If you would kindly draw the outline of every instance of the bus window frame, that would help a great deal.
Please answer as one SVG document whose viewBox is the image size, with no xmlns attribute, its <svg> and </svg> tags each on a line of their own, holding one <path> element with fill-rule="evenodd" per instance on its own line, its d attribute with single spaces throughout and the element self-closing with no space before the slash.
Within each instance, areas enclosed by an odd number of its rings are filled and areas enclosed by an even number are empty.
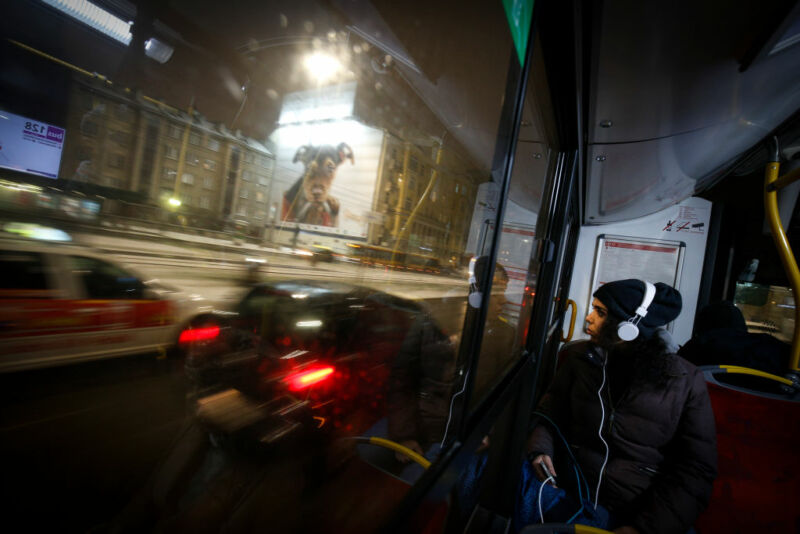
<svg viewBox="0 0 800 534">
<path fill-rule="evenodd" d="M 479 290 L 485 294 L 489 293 L 497 255 L 513 166 L 514 154 L 519 136 L 519 121 L 526 97 L 534 47 L 539 45 L 538 36 L 545 33 L 553 40 L 567 45 L 563 47 L 551 44 L 549 49 L 543 46 L 544 72 L 549 81 L 547 86 L 556 117 L 558 147 L 554 151 L 554 160 L 560 161 L 549 173 L 537 224 L 557 216 L 566 217 L 569 209 L 580 208 L 580 195 L 583 172 L 582 166 L 584 147 L 573 126 L 579 127 L 582 103 L 559 95 L 574 95 L 576 83 L 582 79 L 579 74 L 581 49 L 575 26 L 581 23 L 582 16 L 577 5 L 547 6 L 537 1 L 531 23 L 530 37 L 522 69 L 512 56 L 507 82 L 503 113 L 498 130 L 494 169 L 503 168 L 502 181 L 489 258 L 490 271 Z M 545 304 L 543 298 L 538 298 L 531 316 L 529 334 L 522 356 L 468 416 L 462 414 L 457 431 L 438 459 L 412 487 L 383 527 L 388 532 L 403 532 L 415 519 L 415 513 L 425 501 L 439 501 L 450 492 L 476 449 L 491 429 L 503 410 L 511 408 L 517 423 L 514 435 L 504 437 L 512 445 L 496 452 L 508 458 L 508 472 L 495 493 L 498 501 L 506 503 L 501 513 L 509 520 L 514 504 L 519 474 L 514 458 L 522 459 L 522 447 L 527 436 L 529 417 L 533 404 L 540 364 L 536 353 L 531 352 L 541 328 L 547 327 L 540 311 Z M 483 299 L 480 309 L 472 310 L 472 324 L 468 312 L 459 349 L 460 361 L 470 362 L 463 402 L 468 403 L 472 393 L 487 310 L 488 299 Z M 554 74 L 566 59 L 570 65 L 577 62 L 576 71 L 568 74 Z M 537 26 L 538 20 L 561 21 L 547 28 Z M 576 241 L 581 220 L 579 211 L 572 240 Z M 545 288 L 545 281 L 539 280 L 537 294 Z M 574 205 L 570 200 L 570 193 L 578 197 Z M 562 210 L 554 210 L 557 205 L 568 206 Z M 531 261 L 539 261 L 537 251 Z M 558 262 L 548 262 L 554 269 Z M 565 165 L 565 160 L 571 161 L 573 165 Z M 519 448 L 518 456 L 512 453 Z"/>
</svg>

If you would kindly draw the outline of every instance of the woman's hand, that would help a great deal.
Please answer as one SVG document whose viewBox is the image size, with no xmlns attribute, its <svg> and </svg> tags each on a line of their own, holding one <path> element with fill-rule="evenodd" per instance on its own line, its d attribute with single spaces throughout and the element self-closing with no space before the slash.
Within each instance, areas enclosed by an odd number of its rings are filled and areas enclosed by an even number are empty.
<svg viewBox="0 0 800 534">
<path fill-rule="evenodd" d="M 537 456 L 532 460 L 532 464 L 536 473 L 536 475 L 539 481 L 544 482 L 549 476 L 545 470 L 545 467 L 551 476 L 555 477 L 557 475 L 554 468 L 551 457 L 548 455 L 542 454 Z M 554 487 L 557 487 L 553 478 L 550 482 Z"/>
</svg>

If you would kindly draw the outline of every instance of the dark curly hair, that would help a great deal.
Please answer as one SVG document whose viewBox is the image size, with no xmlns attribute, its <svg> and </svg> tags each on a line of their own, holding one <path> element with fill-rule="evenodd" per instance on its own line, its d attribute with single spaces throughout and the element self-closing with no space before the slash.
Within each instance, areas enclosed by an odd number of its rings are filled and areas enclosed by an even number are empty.
<svg viewBox="0 0 800 534">
<path fill-rule="evenodd" d="M 597 343 L 607 350 L 609 364 L 614 366 L 627 364 L 632 366 L 632 384 L 639 387 L 650 386 L 657 388 L 664 387 L 672 375 L 669 373 L 670 365 L 674 357 L 668 349 L 665 342 L 656 335 L 646 338 L 641 335 L 632 341 L 622 343 L 617 334 L 617 328 L 621 321 L 612 315 L 608 315 L 605 320 L 599 332 Z"/>
</svg>

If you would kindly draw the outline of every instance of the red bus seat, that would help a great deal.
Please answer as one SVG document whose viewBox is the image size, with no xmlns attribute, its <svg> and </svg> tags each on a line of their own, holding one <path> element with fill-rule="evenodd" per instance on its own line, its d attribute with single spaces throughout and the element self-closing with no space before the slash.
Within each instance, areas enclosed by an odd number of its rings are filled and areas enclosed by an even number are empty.
<svg viewBox="0 0 800 534">
<path fill-rule="evenodd" d="M 800 414 L 800 400 L 797 393 L 782 396 L 777 393 L 763 393 L 744 387 L 728 385 L 719 381 L 710 370 L 706 370 L 708 389 L 715 416 L 719 465 L 719 475 L 715 483 L 709 507 L 694 525 L 700 534 L 748 532 L 800 532 Z M 765 379 L 754 377 L 747 377 L 762 383 Z"/>
</svg>

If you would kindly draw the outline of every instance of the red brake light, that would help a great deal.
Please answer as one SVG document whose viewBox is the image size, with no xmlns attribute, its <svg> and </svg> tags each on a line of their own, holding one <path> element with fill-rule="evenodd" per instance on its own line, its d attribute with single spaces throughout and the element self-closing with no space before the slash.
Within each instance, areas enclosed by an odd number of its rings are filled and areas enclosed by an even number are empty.
<svg viewBox="0 0 800 534">
<path fill-rule="evenodd" d="M 192 329 L 192 328 L 185 330 L 179 335 L 179 343 L 188 343 L 200 341 L 204 341 L 214 339 L 219 335 L 220 330 L 219 326 L 211 326 L 208 327 Z"/>
<path fill-rule="evenodd" d="M 333 375 L 334 369 L 331 365 L 326 367 L 316 368 L 299 372 L 288 376 L 284 380 L 289 386 L 290 390 L 300 390 L 328 379 Z"/>
</svg>

